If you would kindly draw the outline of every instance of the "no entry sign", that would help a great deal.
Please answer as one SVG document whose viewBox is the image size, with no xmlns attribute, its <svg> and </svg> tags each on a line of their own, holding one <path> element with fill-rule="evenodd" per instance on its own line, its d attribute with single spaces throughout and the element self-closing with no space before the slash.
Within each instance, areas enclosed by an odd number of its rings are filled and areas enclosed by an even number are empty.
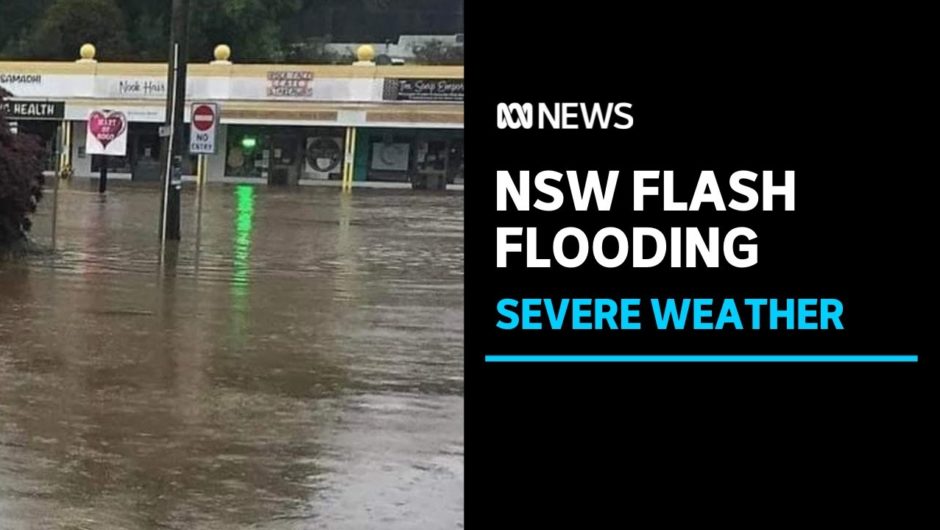
<svg viewBox="0 0 940 530">
<path fill-rule="evenodd" d="M 190 148 L 189 150 L 191 154 L 216 154 L 216 132 L 219 120 L 219 116 L 218 105 L 214 103 L 193 103 L 192 108 L 191 117 Z"/>
</svg>

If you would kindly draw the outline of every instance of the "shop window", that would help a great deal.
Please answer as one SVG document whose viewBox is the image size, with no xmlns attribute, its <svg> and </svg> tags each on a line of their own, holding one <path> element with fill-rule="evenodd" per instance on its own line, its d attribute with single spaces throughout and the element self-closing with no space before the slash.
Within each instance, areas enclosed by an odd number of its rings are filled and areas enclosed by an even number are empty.
<svg viewBox="0 0 940 530">
<path fill-rule="evenodd" d="M 421 173 L 444 173 L 447 167 L 448 151 L 448 142 L 443 139 L 438 140 L 432 140 L 420 141 L 417 143 L 416 156 L 416 170 Z"/>
<path fill-rule="evenodd" d="M 376 138 L 370 145 L 370 163 L 369 180 L 384 181 L 407 181 L 411 160 L 411 148 L 413 140 L 413 136 L 387 134 Z"/>
<path fill-rule="evenodd" d="M 464 184 L 464 142 L 462 137 L 453 139 L 450 143 L 447 166 L 447 179 L 448 183 L 457 184 Z"/>
<path fill-rule="evenodd" d="M 266 177 L 269 164 L 267 152 L 263 145 L 263 139 L 257 130 L 232 126 L 229 131 L 229 140 L 226 155 L 226 176 L 235 177 L 246 177 L 259 178 Z"/>
<path fill-rule="evenodd" d="M 334 130 L 306 137 L 305 162 L 303 178 L 310 179 L 331 179 L 335 180 L 341 178 L 344 153 L 344 138 L 338 135 Z"/>
<path fill-rule="evenodd" d="M 293 127 L 283 126 L 241 126 L 231 125 L 228 130 L 225 176 L 265 179 L 269 184 L 296 184 L 300 178 L 331 178 L 332 171 L 339 175 L 343 148 L 341 132 L 339 137 L 338 150 L 326 141 L 336 136 L 336 128 Z"/>
<path fill-rule="evenodd" d="M 46 121 L 31 121 L 25 120 L 18 123 L 18 132 L 22 135 L 33 135 L 43 148 L 43 158 L 42 162 L 43 170 L 56 170 L 58 163 L 59 145 L 58 122 Z"/>
</svg>

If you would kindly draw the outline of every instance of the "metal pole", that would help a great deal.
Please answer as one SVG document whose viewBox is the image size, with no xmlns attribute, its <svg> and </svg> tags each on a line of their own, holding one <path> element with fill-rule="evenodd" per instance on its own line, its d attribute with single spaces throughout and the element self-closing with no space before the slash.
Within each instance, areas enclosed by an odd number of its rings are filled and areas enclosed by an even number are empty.
<svg viewBox="0 0 940 530">
<path fill-rule="evenodd" d="M 206 159 L 205 155 L 200 155 L 198 160 L 197 191 L 197 205 L 196 228 L 196 242 L 194 263 L 196 276 L 198 279 L 200 267 L 201 245 L 201 230 L 203 203 L 204 188 L 205 186 L 203 181 L 206 179 L 206 169 L 205 165 Z"/>
<path fill-rule="evenodd" d="M 60 134 L 59 139 L 60 146 L 59 161 L 56 173 L 54 177 L 55 180 L 53 194 L 52 217 L 52 226 L 51 240 L 53 251 L 56 247 L 56 235 L 57 215 L 58 193 L 61 178 L 66 168 L 66 158 L 65 151 L 70 148 L 70 143 L 67 137 L 67 122 L 62 122 L 59 128 Z"/>
<path fill-rule="evenodd" d="M 172 0 L 172 17 L 168 69 L 168 84 L 166 116 L 169 135 L 163 142 L 164 154 L 162 172 L 164 181 L 161 211 L 161 248 L 165 245 L 166 240 L 180 240 L 180 211 L 179 182 L 175 182 L 175 177 L 180 171 L 181 158 L 184 154 L 182 128 L 185 103 L 188 51 L 189 0 Z"/>
<path fill-rule="evenodd" d="M 52 231 L 51 238 L 53 251 L 56 247 L 56 237 L 57 215 L 58 194 L 61 177 L 59 173 L 54 176 L 55 180 L 53 194 L 52 217 Z"/>
<path fill-rule="evenodd" d="M 101 194 L 105 193 L 107 188 L 108 166 L 109 160 L 108 156 L 101 155 L 101 162 L 99 174 L 99 178 L 98 193 Z"/>
<path fill-rule="evenodd" d="M 345 139 L 345 143 L 342 178 L 342 185 L 341 190 L 347 193 L 351 193 L 353 185 L 355 156 L 356 130 L 355 127 L 347 127 Z"/>
<path fill-rule="evenodd" d="M 175 105 L 177 74 L 176 66 L 178 54 L 178 46 L 175 42 L 169 64 L 168 100 L 166 113 L 169 133 L 163 142 L 163 148 L 164 156 L 162 164 L 163 191 L 162 195 L 160 231 L 161 237 L 161 257 L 164 248 L 168 233 L 167 217 L 170 185 L 171 185 L 173 167 L 172 162 L 172 150 L 175 125 Z"/>
</svg>

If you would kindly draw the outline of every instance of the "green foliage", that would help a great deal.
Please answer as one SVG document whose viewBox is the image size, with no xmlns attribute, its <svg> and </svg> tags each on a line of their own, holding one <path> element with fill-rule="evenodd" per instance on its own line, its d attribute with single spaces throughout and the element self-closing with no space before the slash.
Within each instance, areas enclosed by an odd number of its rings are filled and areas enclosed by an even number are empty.
<svg viewBox="0 0 940 530">
<path fill-rule="evenodd" d="M 0 0 L 0 57 L 24 57 L 23 52 L 29 48 L 27 40 L 32 26 L 46 10 L 53 0 Z"/>
<path fill-rule="evenodd" d="M 343 54 L 331 51 L 326 48 L 327 43 L 325 39 L 311 39 L 305 42 L 294 44 L 288 50 L 284 58 L 285 62 L 292 63 L 321 64 L 350 64 L 356 60 L 355 55 L 351 52 Z"/>
<path fill-rule="evenodd" d="M 418 64 L 441 65 L 462 65 L 464 62 L 463 46 L 450 46 L 438 40 L 433 40 L 422 45 L 418 45 L 414 47 L 415 60 Z"/>
<path fill-rule="evenodd" d="M 137 52 L 133 60 L 150 61 L 165 61 L 168 47 L 169 31 L 169 16 L 162 13 L 153 13 L 143 12 L 137 16 L 133 26 L 131 46 Z"/>
<path fill-rule="evenodd" d="M 289 17 L 302 7 L 300 0 L 191 0 L 193 4 L 190 37 L 190 56 L 195 60 L 208 60 L 215 45 L 221 43 L 230 45 L 236 55 L 236 60 L 243 62 L 276 62 L 283 59 L 284 53 L 280 30 L 281 20 Z"/>
<path fill-rule="evenodd" d="M 123 14 L 114 0 L 55 0 L 43 17 L 30 39 L 29 56 L 36 59 L 77 59 L 79 47 L 86 42 L 94 43 L 98 50 L 98 58 L 104 60 L 122 60 L 128 57 L 130 50 Z"/>
<path fill-rule="evenodd" d="M 438 33 L 430 15 L 436 13 L 459 17 L 462 0 L 191 0 L 189 60 L 200 62 L 211 60 L 214 46 L 222 42 L 231 45 L 235 62 L 269 62 L 298 61 L 316 63 L 352 62 L 353 58 L 331 55 L 322 47 L 339 30 L 346 40 L 367 42 L 397 37 L 399 33 Z M 171 0 L 0 0 L 0 59 L 75 60 L 81 43 L 90 42 L 96 45 L 100 61 L 164 61 L 167 55 Z M 439 64 L 460 64 L 463 50 L 428 50 L 423 61 Z"/>
</svg>

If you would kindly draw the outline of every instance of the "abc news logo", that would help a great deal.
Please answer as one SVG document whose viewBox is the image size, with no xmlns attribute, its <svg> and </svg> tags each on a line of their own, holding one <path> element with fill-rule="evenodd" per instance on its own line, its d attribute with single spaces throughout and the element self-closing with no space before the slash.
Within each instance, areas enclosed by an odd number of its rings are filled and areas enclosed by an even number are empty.
<svg viewBox="0 0 940 530">
<path fill-rule="evenodd" d="M 633 116 L 628 112 L 633 106 L 629 103 L 588 104 L 584 103 L 556 103 L 552 104 L 540 103 L 535 106 L 531 103 L 498 103 L 497 108 L 497 128 L 502 129 L 607 129 L 611 127 L 618 129 L 630 129 L 633 125 Z"/>
</svg>

